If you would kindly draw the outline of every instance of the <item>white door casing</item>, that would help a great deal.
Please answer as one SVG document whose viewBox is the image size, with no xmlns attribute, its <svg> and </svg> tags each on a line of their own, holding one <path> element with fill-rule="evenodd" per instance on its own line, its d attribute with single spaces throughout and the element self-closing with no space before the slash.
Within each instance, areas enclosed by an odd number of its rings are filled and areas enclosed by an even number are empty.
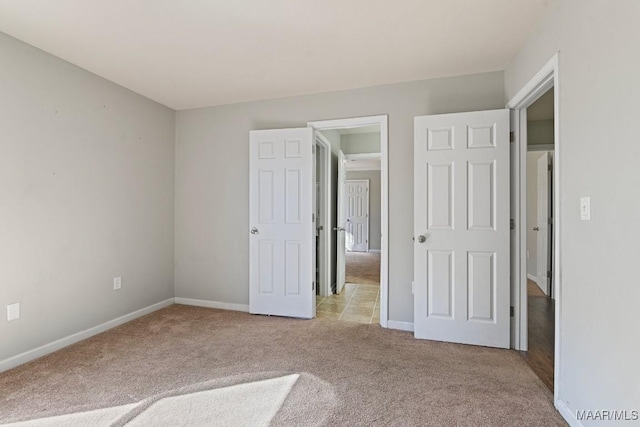
<svg viewBox="0 0 640 427">
<path fill-rule="evenodd" d="M 346 225 L 345 229 L 346 249 L 350 251 L 361 252 L 368 252 L 369 248 L 369 180 L 346 180 L 346 201 L 345 205 L 346 211 Z"/>
<path fill-rule="evenodd" d="M 414 278 L 415 284 L 414 307 L 414 329 L 416 338 L 509 348 L 510 332 L 509 173 L 509 110 L 475 112 L 415 117 L 414 174 Z"/>
<path fill-rule="evenodd" d="M 250 131 L 250 300 L 249 309 L 251 313 L 306 318 L 315 317 L 315 229 L 313 205 L 313 197 L 315 189 L 313 146 L 315 142 L 313 129 L 309 128 Z"/>
<path fill-rule="evenodd" d="M 345 236 L 346 224 L 345 209 L 346 175 L 346 158 L 343 152 L 339 149 L 338 158 L 338 162 L 337 203 L 337 225 L 335 230 L 337 235 L 337 243 L 336 278 L 336 293 L 339 294 L 344 286 L 346 278 L 346 261 Z"/>
<path fill-rule="evenodd" d="M 549 153 L 545 153 L 537 160 L 537 228 L 536 232 L 537 256 L 537 282 L 546 295 L 550 295 L 550 277 L 548 276 L 550 255 L 549 250 L 549 235 L 550 229 L 549 224 L 551 203 L 550 202 L 550 184 L 549 175 L 550 157 Z"/>
</svg>

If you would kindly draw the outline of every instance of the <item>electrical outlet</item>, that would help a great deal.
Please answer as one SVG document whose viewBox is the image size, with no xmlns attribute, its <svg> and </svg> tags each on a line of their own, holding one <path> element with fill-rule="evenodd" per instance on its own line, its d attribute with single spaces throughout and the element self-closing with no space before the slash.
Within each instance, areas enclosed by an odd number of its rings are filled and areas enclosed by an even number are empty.
<svg viewBox="0 0 640 427">
<path fill-rule="evenodd" d="M 12 321 L 16 320 L 20 318 L 20 303 L 15 303 L 13 304 L 7 305 L 7 321 Z"/>
<path fill-rule="evenodd" d="M 590 221 L 591 219 L 591 214 L 590 197 L 588 196 L 586 197 L 582 197 L 580 200 L 580 212 L 581 220 L 586 221 Z"/>
<path fill-rule="evenodd" d="M 114 290 L 118 290 L 121 289 L 122 283 L 122 278 L 120 277 L 114 277 L 113 282 L 113 286 Z"/>
</svg>

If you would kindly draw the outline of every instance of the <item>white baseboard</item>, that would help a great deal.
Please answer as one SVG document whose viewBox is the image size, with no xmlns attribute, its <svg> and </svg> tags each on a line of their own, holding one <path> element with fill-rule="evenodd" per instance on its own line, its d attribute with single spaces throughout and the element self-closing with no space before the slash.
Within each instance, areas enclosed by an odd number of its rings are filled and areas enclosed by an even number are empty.
<svg viewBox="0 0 640 427">
<path fill-rule="evenodd" d="M 535 276 L 531 274 L 527 273 L 527 278 L 533 281 L 537 284 L 537 276 Z"/>
<path fill-rule="evenodd" d="M 174 304 L 174 297 L 168 299 L 117 318 L 106 322 L 86 330 L 68 336 L 1 361 L 0 362 L 0 372 L 8 370 L 73 344 L 91 337 L 145 315 Z"/>
<path fill-rule="evenodd" d="M 570 408 L 568 406 L 563 400 L 557 399 L 555 404 L 556 408 L 568 424 L 572 427 L 583 427 L 583 424 L 578 420 L 576 415 L 574 411 Z"/>
<path fill-rule="evenodd" d="M 400 321 L 388 320 L 387 324 L 387 328 L 392 329 L 414 332 L 414 323 L 410 322 L 404 322 Z"/>
<path fill-rule="evenodd" d="M 372 253 L 381 253 L 381 250 L 379 249 L 369 249 L 369 251 L 367 252 Z"/>
<path fill-rule="evenodd" d="M 179 304 L 202 307 L 219 309 L 237 311 L 245 312 L 249 312 L 249 306 L 244 304 L 239 304 L 197 299 L 184 298 L 176 297 L 174 303 Z"/>
</svg>

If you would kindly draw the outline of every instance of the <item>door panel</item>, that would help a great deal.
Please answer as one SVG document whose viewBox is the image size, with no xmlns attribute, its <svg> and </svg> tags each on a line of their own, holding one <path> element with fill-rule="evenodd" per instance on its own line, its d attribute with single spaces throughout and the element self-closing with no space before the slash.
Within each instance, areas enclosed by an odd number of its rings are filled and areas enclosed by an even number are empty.
<svg viewBox="0 0 640 427">
<path fill-rule="evenodd" d="M 414 184 L 414 222 L 415 240 L 414 249 L 415 311 L 414 329 L 416 338 L 509 348 L 510 329 L 509 177 L 509 110 L 479 112 L 419 117 L 415 119 Z"/>
<path fill-rule="evenodd" d="M 346 249 L 345 242 L 346 220 L 345 195 L 346 193 L 346 158 L 343 152 L 339 149 L 338 158 L 338 172 L 337 211 L 337 225 L 336 230 L 337 239 L 336 282 L 336 293 L 340 293 L 345 284 L 346 276 Z"/>
<path fill-rule="evenodd" d="M 550 190 L 549 170 L 550 158 L 549 153 L 545 153 L 537 160 L 537 222 L 538 230 L 536 234 L 537 246 L 537 280 L 539 285 L 548 296 L 549 294 L 550 277 L 548 277 L 549 265 L 549 218 L 551 217 L 550 210 Z"/>
<path fill-rule="evenodd" d="M 314 171 L 312 148 L 314 141 L 312 128 L 252 131 L 250 137 L 250 313 L 309 318 L 315 317 L 315 271 L 314 267 L 315 253 L 315 227 L 313 215 Z"/>
</svg>

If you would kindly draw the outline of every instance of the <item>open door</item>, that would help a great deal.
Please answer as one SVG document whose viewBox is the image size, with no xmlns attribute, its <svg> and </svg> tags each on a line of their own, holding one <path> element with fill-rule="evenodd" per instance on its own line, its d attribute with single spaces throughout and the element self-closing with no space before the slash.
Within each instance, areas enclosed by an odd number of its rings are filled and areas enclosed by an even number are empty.
<svg viewBox="0 0 640 427">
<path fill-rule="evenodd" d="M 315 217 L 313 209 L 313 197 L 315 189 L 313 146 L 315 142 L 313 128 L 263 130 L 250 132 L 250 300 L 249 308 L 250 313 L 306 318 L 313 318 L 315 314 Z"/>
<path fill-rule="evenodd" d="M 337 194 L 337 227 L 334 228 L 337 234 L 337 250 L 336 273 L 336 293 L 339 294 L 345 285 L 346 275 L 346 253 L 345 244 L 346 216 L 345 202 L 346 186 L 346 158 L 341 149 L 338 154 L 338 171 Z"/>
<path fill-rule="evenodd" d="M 415 233 L 414 256 L 414 329 L 416 338 L 507 348 L 510 343 L 510 305 L 509 196 L 510 190 L 509 137 L 509 110 L 487 111 L 417 117 L 415 121 L 414 168 L 414 229 Z"/>
<path fill-rule="evenodd" d="M 537 226 L 534 230 L 536 231 L 537 249 L 537 281 L 539 285 L 548 297 L 550 294 L 551 277 L 549 244 L 550 240 L 550 228 L 549 224 L 551 216 L 550 189 L 550 181 L 549 176 L 550 172 L 550 154 L 545 152 L 537 161 Z"/>
</svg>

